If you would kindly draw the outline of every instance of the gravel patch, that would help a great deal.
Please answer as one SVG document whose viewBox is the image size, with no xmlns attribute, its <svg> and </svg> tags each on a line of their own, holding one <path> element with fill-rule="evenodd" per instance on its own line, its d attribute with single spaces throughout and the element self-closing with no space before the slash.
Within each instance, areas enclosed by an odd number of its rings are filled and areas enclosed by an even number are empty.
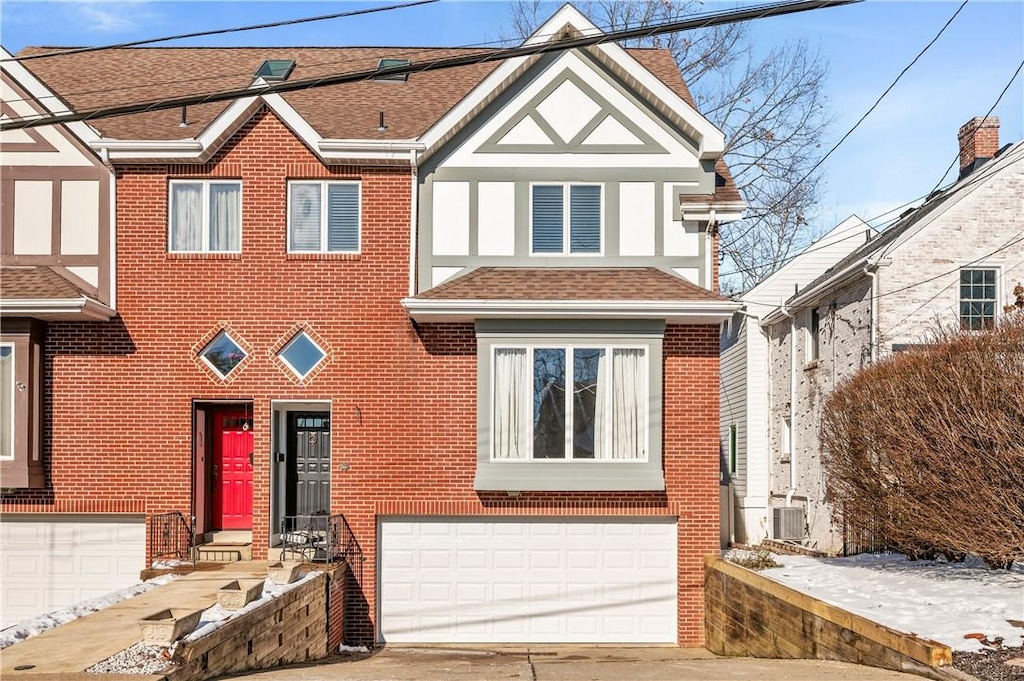
<svg viewBox="0 0 1024 681">
<path fill-rule="evenodd" d="M 168 649 L 160 646 L 138 643 L 84 670 L 90 673 L 129 674 L 139 674 L 148 675 L 161 673 L 169 669 L 172 665 L 169 660 L 170 654 Z"/>
<path fill-rule="evenodd" d="M 982 681 L 1024 681 L 1024 647 L 1008 647 L 997 650 L 988 650 L 980 652 L 971 652 L 953 651 L 953 666 L 957 669 L 972 675 Z M 1019 661 L 1008 665 L 1007 661 Z"/>
</svg>

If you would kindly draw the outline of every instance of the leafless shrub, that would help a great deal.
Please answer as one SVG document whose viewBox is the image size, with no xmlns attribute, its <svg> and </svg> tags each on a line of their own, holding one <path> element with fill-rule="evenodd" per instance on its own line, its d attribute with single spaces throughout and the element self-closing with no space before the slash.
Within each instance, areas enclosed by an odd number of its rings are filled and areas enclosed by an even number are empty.
<svg viewBox="0 0 1024 681">
<path fill-rule="evenodd" d="M 915 351 L 893 355 L 847 380 L 828 398 L 823 415 L 822 438 L 827 493 L 838 518 L 853 526 L 869 526 L 883 534 L 891 545 L 913 557 L 927 558 L 942 554 L 954 559 L 967 553 L 976 554 L 992 567 L 1009 568 L 1013 561 L 1024 560 L 1024 311 L 1009 310 L 1006 320 L 986 332 L 947 330 L 936 333 L 933 342 Z"/>
<path fill-rule="evenodd" d="M 741 555 L 732 554 L 727 556 L 727 560 L 732 563 L 751 570 L 756 571 L 772 568 L 782 567 L 782 565 L 776 561 L 774 557 L 768 550 L 761 549 L 751 553 L 745 553 Z"/>
</svg>

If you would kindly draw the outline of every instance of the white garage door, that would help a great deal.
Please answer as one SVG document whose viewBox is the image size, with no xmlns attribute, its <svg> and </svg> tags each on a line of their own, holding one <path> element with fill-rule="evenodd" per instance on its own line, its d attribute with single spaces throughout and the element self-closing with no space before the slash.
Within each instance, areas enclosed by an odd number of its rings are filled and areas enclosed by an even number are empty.
<svg viewBox="0 0 1024 681">
<path fill-rule="evenodd" d="M 92 518 L 85 516 L 22 516 L 5 513 L 0 523 L 0 545 L 3 549 L 0 577 L 0 628 L 137 583 L 145 562 L 145 524 L 142 518 Z"/>
<path fill-rule="evenodd" d="M 381 521 L 379 610 L 380 638 L 390 643 L 503 643 L 676 643 L 677 600 L 676 522 L 658 521 L 545 522 L 442 520 Z"/>
</svg>

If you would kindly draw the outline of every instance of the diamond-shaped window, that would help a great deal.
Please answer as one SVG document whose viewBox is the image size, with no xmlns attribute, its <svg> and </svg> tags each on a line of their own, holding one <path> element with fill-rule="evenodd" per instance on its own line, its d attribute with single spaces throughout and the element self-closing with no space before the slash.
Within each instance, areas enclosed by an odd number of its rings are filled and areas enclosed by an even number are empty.
<svg viewBox="0 0 1024 681">
<path fill-rule="evenodd" d="M 304 379 L 324 358 L 327 354 L 304 332 L 300 332 L 282 348 L 278 355 L 289 369 L 300 379 Z"/>
<path fill-rule="evenodd" d="M 200 353 L 201 358 L 222 378 L 226 378 L 247 355 L 247 354 L 226 331 L 221 331 Z"/>
</svg>

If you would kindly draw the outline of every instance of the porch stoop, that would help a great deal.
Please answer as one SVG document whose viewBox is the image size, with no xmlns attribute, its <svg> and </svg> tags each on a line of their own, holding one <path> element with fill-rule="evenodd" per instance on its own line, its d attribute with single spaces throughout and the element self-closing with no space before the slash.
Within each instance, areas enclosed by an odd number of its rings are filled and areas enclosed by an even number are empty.
<svg viewBox="0 0 1024 681">
<path fill-rule="evenodd" d="M 196 547 L 196 559 L 200 562 L 226 563 L 235 562 L 244 562 L 252 560 L 252 531 L 217 531 L 209 534 L 209 541 Z"/>
</svg>

